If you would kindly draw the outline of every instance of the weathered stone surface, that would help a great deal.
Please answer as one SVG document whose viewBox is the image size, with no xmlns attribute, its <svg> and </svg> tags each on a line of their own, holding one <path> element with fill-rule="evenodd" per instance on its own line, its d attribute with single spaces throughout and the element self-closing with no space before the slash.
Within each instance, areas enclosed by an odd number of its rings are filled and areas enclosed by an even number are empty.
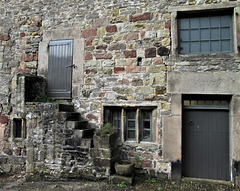
<svg viewBox="0 0 240 191">
<path fill-rule="evenodd" d="M 145 58 L 151 58 L 156 57 L 156 48 L 148 48 L 150 49 L 146 49 L 145 52 Z"/>
<path fill-rule="evenodd" d="M 95 58 L 98 59 L 112 59 L 112 54 L 110 53 L 103 53 L 101 54 L 94 54 Z"/>
<path fill-rule="evenodd" d="M 117 32 L 117 26 L 115 25 L 110 25 L 112 26 L 108 26 L 107 25 L 106 30 L 108 33 L 113 33 Z"/>
<path fill-rule="evenodd" d="M 124 52 L 125 58 L 135 58 L 136 56 L 136 50 L 125 50 Z"/>
<path fill-rule="evenodd" d="M 125 34 L 123 38 L 125 40 L 138 40 L 139 38 L 139 33 L 128 33 L 130 34 Z"/>
<path fill-rule="evenodd" d="M 139 21 L 150 20 L 151 14 L 152 13 L 148 12 L 146 13 L 145 13 L 141 15 L 131 15 L 130 18 L 130 22 L 135 22 Z"/>
<path fill-rule="evenodd" d="M 95 28 L 91 29 L 86 29 L 82 31 L 82 38 L 90 37 L 98 35 L 97 34 L 97 29 Z"/>
<path fill-rule="evenodd" d="M 133 177 L 128 177 L 116 175 L 112 175 L 114 176 L 111 176 L 111 183 L 116 184 L 121 184 L 123 182 L 126 184 L 124 185 L 131 186 L 132 186 L 134 180 Z"/>
<path fill-rule="evenodd" d="M 114 50 L 125 50 L 126 48 L 126 44 L 122 43 L 114 43 L 116 44 L 111 44 L 108 49 L 111 51 Z"/>
</svg>

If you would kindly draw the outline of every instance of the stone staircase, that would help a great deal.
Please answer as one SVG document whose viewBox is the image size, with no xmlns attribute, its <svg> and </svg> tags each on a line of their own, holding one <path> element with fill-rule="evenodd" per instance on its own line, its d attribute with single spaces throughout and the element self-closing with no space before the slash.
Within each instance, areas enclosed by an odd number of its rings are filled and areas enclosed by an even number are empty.
<svg viewBox="0 0 240 191">
<path fill-rule="evenodd" d="M 90 160 L 90 150 L 93 146 L 93 141 L 94 129 L 89 128 L 88 123 L 88 121 L 83 118 L 80 114 L 81 113 L 74 112 L 74 105 L 71 105 L 59 104 L 58 120 L 63 121 L 65 121 L 64 136 L 63 146 L 62 161 L 63 164 L 66 164 L 66 166 L 71 166 L 71 170 L 69 171 L 67 179 L 68 178 L 79 178 L 81 169 L 86 167 L 89 166 Z"/>
</svg>

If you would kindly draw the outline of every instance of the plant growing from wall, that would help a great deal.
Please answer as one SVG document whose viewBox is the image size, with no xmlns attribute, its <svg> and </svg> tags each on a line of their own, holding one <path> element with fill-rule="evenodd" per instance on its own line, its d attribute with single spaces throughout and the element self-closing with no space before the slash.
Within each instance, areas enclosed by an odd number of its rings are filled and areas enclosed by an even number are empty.
<svg viewBox="0 0 240 191">
<path fill-rule="evenodd" d="M 34 102 L 38 102 L 51 103 L 55 102 L 54 99 L 50 98 L 45 94 L 41 94 L 37 96 L 33 101 Z"/>
<path fill-rule="evenodd" d="M 142 161 L 139 155 L 136 155 L 134 161 L 136 169 L 137 168 L 142 168 Z"/>
<path fill-rule="evenodd" d="M 109 123 L 104 124 L 99 130 L 96 130 L 96 135 L 99 136 L 105 136 L 109 134 L 109 135 L 114 134 L 116 133 L 116 129 Z"/>
</svg>

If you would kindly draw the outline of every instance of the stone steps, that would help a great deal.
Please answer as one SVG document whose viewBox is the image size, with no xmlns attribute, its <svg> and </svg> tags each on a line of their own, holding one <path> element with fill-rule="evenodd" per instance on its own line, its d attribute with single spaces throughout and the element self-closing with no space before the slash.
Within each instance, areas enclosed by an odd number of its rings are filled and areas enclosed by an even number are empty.
<svg viewBox="0 0 240 191">
<path fill-rule="evenodd" d="M 74 112 L 74 105 L 72 104 L 59 104 L 59 111 L 72 112 Z"/>
<path fill-rule="evenodd" d="M 82 121 L 68 121 L 66 122 L 67 128 L 72 129 L 87 129 L 88 127 L 88 121 L 84 120 Z"/>
</svg>

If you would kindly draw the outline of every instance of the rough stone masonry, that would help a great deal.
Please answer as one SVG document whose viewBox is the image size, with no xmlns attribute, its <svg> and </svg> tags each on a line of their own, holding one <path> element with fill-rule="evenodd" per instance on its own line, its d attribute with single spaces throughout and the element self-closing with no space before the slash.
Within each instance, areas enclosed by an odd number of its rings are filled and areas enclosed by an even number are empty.
<svg viewBox="0 0 240 191">
<path fill-rule="evenodd" d="M 118 142 L 120 155 L 119 160 L 136 162 L 136 157 L 140 159 L 142 165 L 136 172 L 153 177 L 170 178 L 181 178 L 182 144 L 182 96 L 186 94 L 217 95 L 231 95 L 230 108 L 230 148 L 229 154 L 231 177 L 239 177 L 240 150 L 238 146 L 240 133 L 239 124 L 240 113 L 239 106 L 239 72 L 240 66 L 239 51 L 239 14 L 240 0 L 117 0 L 61 0 L 57 1 L 43 0 L 1 0 L 0 6 L 0 157 L 0 173 L 29 175 L 33 178 L 59 179 L 76 178 L 108 178 L 111 174 L 109 165 L 105 168 L 97 169 L 93 162 L 94 156 L 90 154 L 93 147 L 92 143 L 80 136 L 80 130 L 66 124 L 71 121 L 67 116 L 59 118 L 61 110 L 56 103 L 34 103 L 33 99 L 29 99 L 30 89 L 35 88 L 39 94 L 45 94 L 48 78 L 48 46 L 50 41 L 59 40 L 73 40 L 73 62 L 76 67 L 72 67 L 72 96 L 68 100 L 74 104 L 74 111 L 81 117 L 73 120 L 87 121 L 87 129 L 95 129 L 103 125 L 106 111 L 114 108 L 121 109 L 122 122 L 126 121 L 126 111 L 135 109 L 137 113 L 136 120 L 141 118 L 140 111 L 144 109 L 151 110 L 152 122 L 151 141 L 141 141 L 141 123 L 137 122 L 139 128 L 136 132 L 138 136 L 135 141 L 122 140 Z M 210 54 L 178 55 L 178 41 L 177 20 L 179 15 L 185 13 L 218 10 L 224 11 L 224 9 L 232 9 L 233 25 L 233 52 L 225 54 Z M 21 133 L 27 135 L 16 138 L 14 127 L 19 119 L 22 125 Z M 32 80 L 34 85 L 30 85 L 32 76 L 40 80 Z M 124 131 L 121 136 L 126 136 Z M 123 129 L 127 127 L 122 125 Z"/>
</svg>

